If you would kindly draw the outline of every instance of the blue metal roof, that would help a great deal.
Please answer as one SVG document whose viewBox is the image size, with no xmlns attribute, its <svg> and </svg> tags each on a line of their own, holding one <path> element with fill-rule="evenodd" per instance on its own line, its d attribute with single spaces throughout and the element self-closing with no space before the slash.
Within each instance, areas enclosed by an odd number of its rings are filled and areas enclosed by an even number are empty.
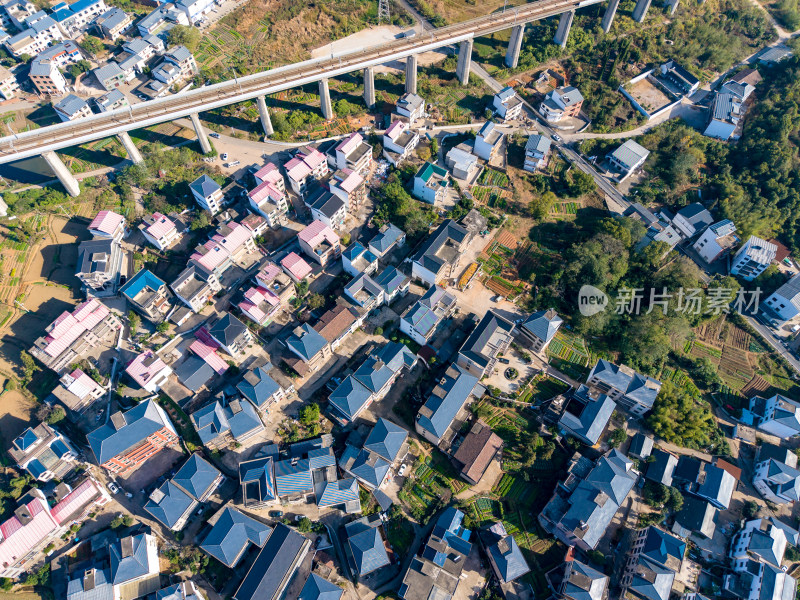
<svg viewBox="0 0 800 600">
<path fill-rule="evenodd" d="M 26 465 L 26 469 L 37 479 L 47 471 L 47 470 L 41 463 L 38 459 L 33 459 Z"/>
<path fill-rule="evenodd" d="M 67 588 L 67 593 L 66 600 L 114 600 L 114 593 L 113 586 L 110 582 L 110 572 L 108 568 L 103 569 L 95 568 L 92 581 L 93 587 L 86 589 L 83 569 L 79 572 L 76 578 L 69 580 Z"/>
<path fill-rule="evenodd" d="M 258 407 L 261 408 L 281 389 L 280 385 L 272 379 L 267 369 L 263 366 L 252 370 L 246 374 L 244 379 L 237 384 L 237 389 L 249 400 Z"/>
<path fill-rule="evenodd" d="M 274 468 L 276 488 L 278 496 L 285 496 L 298 493 L 308 493 L 313 491 L 313 482 L 309 459 L 290 459 L 282 461 L 276 463 Z"/>
<path fill-rule="evenodd" d="M 226 507 L 199 547 L 231 569 L 237 564 L 250 542 L 262 548 L 273 530 L 270 527 L 250 517 L 231 507 Z"/>
<path fill-rule="evenodd" d="M 329 396 L 329 404 L 348 420 L 352 420 L 372 398 L 372 394 L 370 390 L 352 376 L 348 376 Z"/>
<path fill-rule="evenodd" d="M 368 436 L 364 444 L 363 448 L 375 453 L 384 458 L 391 463 L 396 459 L 408 436 L 408 432 L 403 428 L 384 418 L 380 418 L 377 422 Z"/>
<path fill-rule="evenodd" d="M 131 553 L 123 553 L 122 548 L 124 537 L 109 546 L 111 581 L 116 586 L 147 575 L 149 570 L 147 551 L 146 534 L 142 533 L 131 538 Z"/>
<path fill-rule="evenodd" d="M 65 441 L 60 438 L 56 438 L 50 445 L 50 450 L 59 458 L 63 458 L 67 454 L 71 452 L 70 448 Z"/>
<path fill-rule="evenodd" d="M 356 479 L 351 478 L 327 482 L 324 489 L 321 497 L 317 503 L 319 507 L 328 507 L 359 500 L 359 487 Z"/>
<path fill-rule="evenodd" d="M 36 443 L 39 439 L 33 429 L 29 427 L 17 438 L 15 439 L 14 444 L 22 451 L 27 451 L 32 445 Z"/>
<path fill-rule="evenodd" d="M 119 428 L 115 427 L 112 420 L 87 435 L 87 440 L 99 464 L 103 464 L 108 460 L 126 451 L 156 432 L 166 428 L 176 433 L 174 427 L 161 407 L 152 399 L 137 405 L 123 414 L 125 424 Z"/>
<path fill-rule="evenodd" d="M 311 573 L 298 597 L 298 600 L 339 600 L 343 594 L 344 590 L 338 586 L 324 579 L 315 573 Z"/>
<path fill-rule="evenodd" d="M 447 543 L 448 545 L 462 554 L 469 555 L 471 548 L 469 541 L 471 535 L 471 531 L 463 527 L 464 513 L 453 507 L 448 507 L 440 516 L 437 520 L 432 533 Z"/>
<path fill-rule="evenodd" d="M 487 549 L 497 567 L 503 583 L 507 583 L 516 579 L 529 572 L 530 570 L 514 537 L 509 535 Z"/>
<path fill-rule="evenodd" d="M 196 501 L 177 486 L 169 479 L 158 489 L 164 496 L 157 502 L 150 498 L 143 507 L 149 513 L 157 520 L 170 529 L 172 529 L 185 513 L 190 510 L 196 505 Z"/>
<path fill-rule="evenodd" d="M 178 485 L 198 501 L 214 486 L 221 472 L 195 452 L 178 471 L 173 478 L 172 481 Z"/>
<path fill-rule="evenodd" d="M 263 428 L 263 424 L 258 416 L 255 408 L 247 400 L 243 400 L 238 403 L 241 410 L 238 412 L 233 412 L 230 404 L 226 409 L 227 419 L 230 426 L 231 435 L 235 438 L 245 437 L 251 432 L 257 429 Z"/>
<path fill-rule="evenodd" d="M 362 576 L 372 572 L 379 568 L 390 564 L 390 560 L 387 553 L 378 527 L 374 527 L 361 532 L 349 538 L 349 543 L 353 556 L 358 574 Z"/>
<path fill-rule="evenodd" d="M 144 289 L 148 288 L 156 292 L 167 284 L 147 269 L 142 269 L 132 277 L 120 290 L 123 295 L 132 300 L 136 296 Z"/>
<path fill-rule="evenodd" d="M 318 448 L 307 451 L 307 457 L 309 461 L 309 468 L 312 470 L 336 466 L 336 459 L 332 447 L 326 447 L 322 448 Z"/>
<path fill-rule="evenodd" d="M 432 394 L 423 406 L 432 412 L 429 417 L 418 414 L 417 421 L 420 427 L 430 432 L 437 438 L 441 438 L 445 434 L 458 413 L 467 401 L 478 383 L 478 378 L 464 371 L 454 364 L 444 377 L 445 382 L 439 385 L 445 392 L 443 397 Z"/>
<path fill-rule="evenodd" d="M 286 345 L 299 356 L 304 360 L 309 361 L 328 344 L 324 337 L 306 323 L 301 326 L 302 334 L 299 336 L 293 334 L 287 338 Z"/>
</svg>

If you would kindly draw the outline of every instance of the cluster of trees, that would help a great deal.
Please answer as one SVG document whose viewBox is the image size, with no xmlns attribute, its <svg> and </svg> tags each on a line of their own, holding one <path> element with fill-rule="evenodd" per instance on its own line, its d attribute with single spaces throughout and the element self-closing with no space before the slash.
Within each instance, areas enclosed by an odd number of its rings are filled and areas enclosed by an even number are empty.
<svg viewBox="0 0 800 600">
<path fill-rule="evenodd" d="M 432 206 L 418 201 L 409 194 L 404 184 L 402 174 L 409 180 L 414 174 L 416 170 L 412 164 L 410 170 L 405 172 L 395 171 L 390 174 L 382 188 L 373 191 L 377 206 L 375 218 L 378 223 L 390 222 L 404 230 L 411 241 L 426 233 L 437 216 Z"/>
<path fill-rule="evenodd" d="M 192 26 L 178 25 L 173 26 L 168 32 L 167 37 L 168 47 L 179 45 L 185 45 L 190 52 L 194 53 L 197 49 L 202 37 L 199 29 Z"/>
<path fill-rule="evenodd" d="M 642 491 L 645 502 L 650 506 L 658 509 L 665 508 L 671 511 L 676 512 L 682 508 L 684 501 L 683 495 L 676 487 L 667 486 L 651 480 L 646 480 Z"/>
<path fill-rule="evenodd" d="M 717 454 L 728 454 L 727 448 L 708 405 L 684 388 L 679 387 L 670 382 L 665 382 L 657 397 L 652 411 L 645 421 L 655 434 L 668 442 L 689 448 L 704 449 L 714 446 Z"/>
</svg>

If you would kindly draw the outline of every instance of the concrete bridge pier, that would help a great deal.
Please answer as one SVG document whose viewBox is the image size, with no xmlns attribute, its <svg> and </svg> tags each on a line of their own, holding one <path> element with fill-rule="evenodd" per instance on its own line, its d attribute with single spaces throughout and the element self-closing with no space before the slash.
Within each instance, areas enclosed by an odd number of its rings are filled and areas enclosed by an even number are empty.
<svg viewBox="0 0 800 600">
<path fill-rule="evenodd" d="M 364 98 L 366 106 L 370 108 L 374 106 L 376 102 L 374 75 L 374 67 L 368 67 L 364 69 Z"/>
<path fill-rule="evenodd" d="M 406 93 L 417 94 L 417 74 L 418 60 L 416 55 L 407 57 L 405 65 L 405 89 Z"/>
<path fill-rule="evenodd" d="M 198 141 L 204 154 L 208 154 L 212 152 L 212 147 L 203 129 L 198 113 L 192 113 L 190 116 Z"/>
<path fill-rule="evenodd" d="M 602 28 L 605 33 L 608 33 L 612 25 L 620 0 L 610 0 L 607 8 L 604 14 L 602 21 Z"/>
<path fill-rule="evenodd" d="M 644 21 L 648 10 L 651 4 L 652 0 L 638 0 L 637 2 L 632 16 L 634 21 L 640 23 Z"/>
<path fill-rule="evenodd" d="M 560 45 L 562 49 L 566 47 L 571 27 L 575 14 L 574 9 L 561 14 L 557 31 L 553 41 L 557 44 Z"/>
<path fill-rule="evenodd" d="M 521 24 L 513 27 L 505 59 L 506 66 L 510 68 L 515 68 L 518 66 L 525 27 L 525 24 Z"/>
<path fill-rule="evenodd" d="M 117 135 L 119 139 L 122 143 L 127 153 L 129 159 L 136 164 L 140 164 L 145 161 L 127 132 L 123 132 Z"/>
<path fill-rule="evenodd" d="M 257 105 L 263 130 L 267 138 L 275 132 L 271 122 L 271 118 L 266 103 L 266 96 L 257 96 Z"/>
<path fill-rule="evenodd" d="M 669 8 L 669 14 L 672 15 L 675 13 L 677 9 L 679 4 L 679 0 L 666 0 L 665 5 L 665 6 Z"/>
<path fill-rule="evenodd" d="M 471 55 L 473 48 L 473 42 L 472 38 L 461 42 L 459 47 L 457 67 L 457 76 L 462 85 L 467 85 L 469 81 L 469 76 L 471 64 Z"/>
<path fill-rule="evenodd" d="M 331 102 L 330 96 L 328 78 L 324 78 L 319 81 L 319 93 L 321 105 L 321 111 L 325 119 L 328 120 L 333 119 L 334 115 Z"/>
<path fill-rule="evenodd" d="M 71 197 L 76 197 L 80 195 L 79 183 L 68 168 L 64 164 L 56 153 L 52 151 L 45 151 L 42 156 L 58 179 L 64 187 Z"/>
</svg>

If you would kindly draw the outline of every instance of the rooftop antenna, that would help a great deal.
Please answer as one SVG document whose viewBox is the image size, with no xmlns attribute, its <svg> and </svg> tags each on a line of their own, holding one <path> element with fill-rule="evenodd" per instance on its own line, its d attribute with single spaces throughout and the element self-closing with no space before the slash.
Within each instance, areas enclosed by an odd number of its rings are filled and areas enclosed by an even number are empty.
<svg viewBox="0 0 800 600">
<path fill-rule="evenodd" d="M 390 17 L 389 0 L 379 0 L 378 13 L 378 25 L 385 20 L 386 24 L 390 24 Z"/>
</svg>

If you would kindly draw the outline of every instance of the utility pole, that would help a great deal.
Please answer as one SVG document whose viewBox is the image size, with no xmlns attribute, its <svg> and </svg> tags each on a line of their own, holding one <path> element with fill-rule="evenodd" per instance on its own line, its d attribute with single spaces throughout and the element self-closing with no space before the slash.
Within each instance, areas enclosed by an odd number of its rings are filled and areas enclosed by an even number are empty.
<svg viewBox="0 0 800 600">
<path fill-rule="evenodd" d="M 390 24 L 390 17 L 389 0 L 379 0 L 378 13 L 378 24 L 380 24 L 385 20 L 386 24 Z"/>
</svg>

